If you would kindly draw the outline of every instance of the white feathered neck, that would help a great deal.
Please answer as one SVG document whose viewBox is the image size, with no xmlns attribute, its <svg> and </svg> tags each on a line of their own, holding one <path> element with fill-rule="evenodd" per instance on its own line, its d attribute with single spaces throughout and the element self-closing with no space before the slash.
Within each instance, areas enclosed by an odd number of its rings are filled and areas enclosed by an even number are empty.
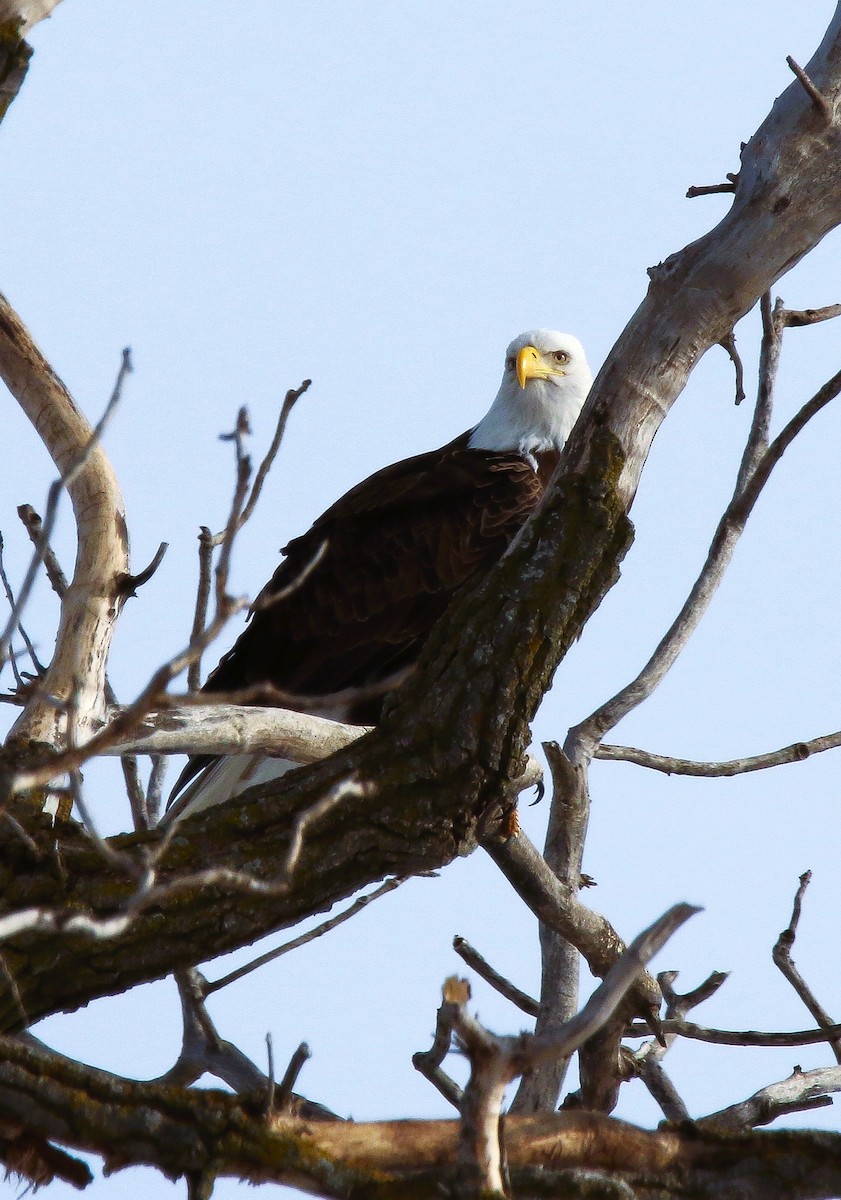
<svg viewBox="0 0 841 1200">
<path fill-rule="evenodd" d="M 514 339 L 506 351 L 505 366 L 501 385 L 491 408 L 474 430 L 468 443 L 470 448 L 517 451 L 533 461 L 535 454 L 551 450 L 561 450 L 575 423 L 592 384 L 592 375 L 581 343 L 572 335 L 552 330 L 540 329 L 526 332 Z M 563 373 L 544 378 L 528 379 L 524 388 L 520 386 L 516 371 L 517 356 L 522 349 L 531 345 L 542 355 L 548 356 L 560 351 L 568 356 L 562 367 Z"/>
</svg>

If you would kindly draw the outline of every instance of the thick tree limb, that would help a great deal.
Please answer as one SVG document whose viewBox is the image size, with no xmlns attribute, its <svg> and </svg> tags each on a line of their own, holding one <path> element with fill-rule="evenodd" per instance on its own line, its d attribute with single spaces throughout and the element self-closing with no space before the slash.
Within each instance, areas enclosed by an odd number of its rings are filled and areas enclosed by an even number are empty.
<svg viewBox="0 0 841 1200">
<path fill-rule="evenodd" d="M 205 753 L 220 754 L 263 753 L 305 764 L 318 761 L 347 746 L 369 731 L 370 727 L 344 724 L 313 714 L 274 707 L 226 704 L 197 705 L 173 706 L 146 714 L 137 724 L 131 737 L 115 742 L 101 751 L 104 755 Z M 536 785 L 542 777 L 542 767 L 534 756 L 528 754 L 525 771 L 516 783 L 520 791 Z"/>
<path fill-rule="evenodd" d="M 85 734 L 103 713 L 105 665 L 122 593 L 122 582 L 129 570 L 127 532 L 122 497 L 115 477 L 101 444 L 92 444 L 93 430 L 36 346 L 24 326 L 5 298 L 0 294 L 0 375 L 42 438 L 62 478 L 69 478 L 68 489 L 76 522 L 78 542 L 74 575 L 63 600 L 55 653 L 42 686 L 17 721 L 11 737 L 17 744 L 42 743 L 55 747 L 63 743 L 64 714 L 51 698 L 76 705 L 80 733 Z"/>
<path fill-rule="evenodd" d="M 370 1123 L 301 1120 L 283 1116 L 265 1117 L 262 1092 L 251 1100 L 226 1093 L 127 1081 L 8 1038 L 0 1042 L 0 1117 L 12 1113 L 55 1142 L 102 1155 L 111 1170 L 130 1163 L 148 1164 L 175 1178 L 200 1172 L 282 1183 L 343 1200 L 364 1195 L 367 1200 L 438 1200 L 442 1186 L 454 1181 L 458 1121 L 402 1121 Z M 543 1195 L 594 1196 L 574 1169 L 609 1173 L 612 1179 L 628 1184 L 640 1200 L 828 1200 L 841 1190 L 841 1135 L 827 1133 L 763 1132 L 723 1136 L 709 1131 L 660 1130 L 650 1133 L 597 1114 L 566 1113 L 506 1119 L 504 1141 L 514 1194 L 519 1198 Z"/>
</svg>

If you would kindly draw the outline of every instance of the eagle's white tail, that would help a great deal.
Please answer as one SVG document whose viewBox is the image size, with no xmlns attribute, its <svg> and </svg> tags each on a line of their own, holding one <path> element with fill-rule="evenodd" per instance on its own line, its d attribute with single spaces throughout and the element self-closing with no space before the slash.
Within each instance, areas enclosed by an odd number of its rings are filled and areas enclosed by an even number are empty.
<svg viewBox="0 0 841 1200">
<path fill-rule="evenodd" d="M 163 819 L 162 824 L 167 824 L 239 796 L 252 787 L 278 778 L 301 764 L 285 759 L 253 754 L 249 755 L 236 755 L 220 758 L 203 769 L 176 800 Z"/>
</svg>

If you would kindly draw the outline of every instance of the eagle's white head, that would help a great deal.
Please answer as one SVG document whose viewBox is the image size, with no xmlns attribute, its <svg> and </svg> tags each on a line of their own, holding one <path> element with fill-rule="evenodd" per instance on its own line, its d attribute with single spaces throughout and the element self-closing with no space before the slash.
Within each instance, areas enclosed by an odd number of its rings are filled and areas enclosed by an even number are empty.
<svg viewBox="0 0 841 1200">
<path fill-rule="evenodd" d="M 467 445 L 476 449 L 517 451 L 533 461 L 535 454 L 550 450 L 561 450 L 573 427 L 592 384 L 592 376 L 581 342 L 572 335 L 552 330 L 540 329 L 526 332 L 513 340 L 506 351 L 504 373 L 498 393 L 489 411 L 474 430 Z"/>
</svg>

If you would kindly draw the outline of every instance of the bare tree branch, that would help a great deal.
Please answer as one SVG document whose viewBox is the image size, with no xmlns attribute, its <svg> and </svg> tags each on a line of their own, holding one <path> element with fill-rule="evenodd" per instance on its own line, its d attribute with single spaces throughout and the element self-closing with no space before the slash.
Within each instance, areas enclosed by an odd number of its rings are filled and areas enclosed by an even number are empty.
<svg viewBox="0 0 841 1200">
<path fill-rule="evenodd" d="M 697 1120 L 696 1127 L 721 1131 L 740 1131 L 769 1123 L 781 1116 L 796 1112 L 832 1105 L 831 1093 L 841 1092 L 841 1067 L 830 1067 L 803 1072 L 797 1067 L 788 1079 L 768 1085 L 744 1101 Z"/>
<path fill-rule="evenodd" d="M 43 524 L 40 516 L 30 504 L 19 505 L 17 511 L 34 545 L 39 549 L 49 581 L 59 599 L 63 599 L 69 586 L 65 575 L 52 548 L 47 543 L 43 535 Z"/>
<path fill-rule="evenodd" d="M 483 957 L 463 937 L 456 935 L 453 940 L 453 947 L 456 952 L 477 974 L 522 1011 L 532 1016 L 536 1016 L 539 1009 L 538 1002 L 521 990 L 491 967 Z"/>
<path fill-rule="evenodd" d="M 841 731 L 809 740 L 795 743 L 777 750 L 754 756 L 716 762 L 703 762 L 671 757 L 627 746 L 603 744 L 596 749 L 594 757 L 603 760 L 628 762 L 665 773 L 703 777 L 727 777 L 805 760 L 812 755 L 841 746 Z"/>
<path fill-rule="evenodd" d="M 485 849 L 526 904 L 544 925 L 556 931 L 580 951 L 594 975 L 602 978 L 625 951 L 625 945 L 607 920 L 582 904 L 577 897 L 577 888 L 561 883 L 523 832 L 518 837 L 503 843 L 484 843 Z M 650 975 L 642 973 L 635 990 L 636 1001 L 641 1011 L 654 1015 L 659 1008 L 661 997 L 659 987 Z"/>
<path fill-rule="evenodd" d="M 207 982 L 198 970 L 176 972 L 176 979 L 181 1003 L 183 1027 L 182 1047 L 177 1061 L 169 1071 L 153 1082 L 173 1087 L 186 1087 L 197 1081 L 203 1074 L 208 1073 L 225 1082 L 237 1093 L 266 1093 L 270 1079 L 233 1044 L 220 1036 L 204 1005 L 208 991 Z M 289 1087 L 284 1111 L 308 1119 L 339 1119 L 326 1108 L 292 1092 L 293 1080 Z"/>
<path fill-rule="evenodd" d="M 233 539 L 251 517 L 261 494 L 265 481 L 280 448 L 291 411 L 297 401 L 310 387 L 312 380 L 306 379 L 298 388 L 287 391 L 270 446 L 258 469 L 249 494 L 243 491 L 224 529 L 214 536 L 206 525 L 201 528 L 199 539 L 199 573 L 196 602 L 190 643 L 199 647 L 205 626 L 210 592 L 213 550 L 222 545 L 225 554 L 226 539 Z M 188 685 L 191 691 L 198 691 L 201 685 L 201 651 L 190 665 L 188 675 Z M 247 489 L 247 478 L 250 474 L 250 462 L 243 453 L 241 439 L 236 430 L 233 437 L 237 444 L 238 462 L 246 477 L 241 481 L 243 489 Z M 242 408 L 237 429 L 242 424 L 241 435 L 247 431 L 247 415 Z M 221 568 L 227 573 L 227 560 Z M 217 590 L 217 608 L 219 594 Z"/>
<path fill-rule="evenodd" d="M 746 397 L 744 387 L 744 373 L 743 364 L 736 345 L 735 336 L 732 332 L 719 343 L 727 352 L 733 364 L 735 373 L 735 403 L 738 407 Z"/>
<path fill-rule="evenodd" d="M 552 773 L 553 791 L 544 854 L 547 871 L 556 877 L 576 902 L 578 916 L 587 911 L 578 899 L 589 810 L 589 793 L 586 769 L 575 769 L 563 749 L 553 742 L 544 742 L 543 747 Z M 558 926 L 541 920 L 539 927 L 541 954 L 541 991 L 535 1033 L 550 1036 L 562 1029 L 578 1010 L 580 936 L 565 936 Z M 522 1077 L 511 1110 L 521 1114 L 540 1111 L 551 1111 L 556 1107 L 570 1058 L 558 1057 L 538 1065 Z M 584 953 L 592 969 L 592 955 Z M 655 1002 L 649 998 L 647 1006 L 649 1012 Z M 650 997 L 654 994 L 654 986 L 651 980 Z"/>
<path fill-rule="evenodd" d="M 735 177 L 727 182 L 713 185 L 693 185 L 688 188 L 686 194 L 686 198 L 694 198 L 707 195 L 732 193 L 736 193 L 736 179 Z"/>
<path fill-rule="evenodd" d="M 662 1066 L 662 1060 L 677 1036 L 674 1032 L 666 1032 L 661 1024 L 657 1038 L 647 1042 L 633 1056 L 640 1076 L 654 1099 L 660 1106 L 666 1119 L 674 1122 L 690 1119 L 687 1108 Z M 696 988 L 685 994 L 676 993 L 673 986 L 678 972 L 660 972 L 657 978 L 666 1001 L 665 1021 L 684 1018 L 686 1013 L 712 996 L 727 979 L 727 973 L 714 972 Z"/>
<path fill-rule="evenodd" d="M 152 827 L 146 803 L 146 795 L 141 781 L 137 758 L 135 755 L 128 754 L 121 757 L 121 764 L 132 815 L 133 827 L 137 830 L 146 830 Z"/>
<path fill-rule="evenodd" d="M 315 940 L 350 919 L 369 905 L 373 901 L 391 892 L 405 882 L 406 877 L 396 877 L 386 881 L 373 891 L 356 899 L 348 908 L 303 934 L 260 956 L 214 981 L 206 981 L 204 987 L 204 995 L 208 996 L 237 981 L 262 966 L 294 950 Z"/>
<path fill-rule="evenodd" d="M 434 1051 L 439 1052 L 450 1028 L 470 1059 L 471 1073 L 460 1102 L 461 1128 L 458 1159 L 461 1178 L 480 1195 L 504 1194 L 502 1140 L 500 1121 L 505 1088 L 514 1078 L 552 1057 L 567 1058 L 608 1021 L 645 965 L 682 923 L 699 910 L 690 905 L 676 905 L 633 940 L 579 1013 L 553 1035 L 496 1036 L 488 1031 L 466 1010 L 471 991 L 466 981 L 452 977 L 445 982 Z M 435 1058 L 432 1052 L 423 1057 L 432 1065 Z"/>
<path fill-rule="evenodd" d="M 370 727 L 344 724 L 315 715 L 272 706 L 216 704 L 173 706 L 144 712 L 127 731 L 129 735 L 102 745 L 98 753 L 106 755 L 122 755 L 128 753 L 160 754 L 207 753 L 221 755 L 257 753 L 286 758 L 302 763 L 315 762 L 350 744 L 369 731 Z"/>
<path fill-rule="evenodd" d="M 790 68 L 804 88 L 823 124 L 829 126 L 833 118 L 833 106 L 829 99 L 818 89 L 806 73 L 795 61 L 791 56 L 787 56 L 786 61 Z"/>
<path fill-rule="evenodd" d="M 0 533 L 0 579 L 11 611 L 22 616 L 22 609 L 15 600 L 14 594 L 5 569 L 4 556 L 4 541 L 2 533 Z M 17 627 L 37 676 L 42 677 L 45 673 L 45 669 L 38 659 L 35 648 L 24 627 L 22 621 L 18 620 Z M 16 655 L 11 654 L 10 659 L 18 688 L 23 689 L 25 685 L 18 668 Z M 0 670 L 2 670 L 2 655 L 0 655 Z"/>
<path fill-rule="evenodd" d="M 801 876 L 793 907 L 792 916 L 788 927 L 781 932 L 772 952 L 772 957 L 775 964 L 792 986 L 818 1024 L 825 1029 L 833 1026 L 832 1018 L 820 1004 L 798 971 L 791 957 L 791 950 L 794 943 L 801 910 L 802 900 L 811 878 L 811 871 L 807 871 Z M 837 1062 L 841 1065 L 841 1041 L 834 1040 L 829 1043 Z"/>
<path fill-rule="evenodd" d="M 107 655 L 120 602 L 120 583 L 128 572 L 127 538 L 123 502 L 110 464 L 94 433 L 4 297 L 0 296 L 0 375 L 41 436 L 67 486 L 77 524 L 78 545 L 74 577 L 63 600 L 55 653 L 43 684 L 16 723 L 11 736 L 19 743 L 36 742 L 58 745 L 62 742 L 62 712 L 47 696 L 68 702 L 74 690 L 79 697 L 82 726 L 88 728 L 101 715 L 104 702 L 104 678 Z M 123 368 L 114 389 L 118 399 Z M 25 603 L 26 593 L 22 587 L 17 601 Z M 45 528 L 42 533 L 46 541 L 50 532 Z"/>
<path fill-rule="evenodd" d="M 766 369 L 762 374 L 755 416 L 733 497 L 719 523 L 704 566 L 679 614 L 638 676 L 570 732 L 570 738 L 593 754 L 604 734 L 653 693 L 671 667 L 697 627 L 719 585 L 749 516 L 774 467 L 797 435 L 813 417 L 841 392 L 841 370 L 835 375 L 806 403 L 764 452 L 762 443 L 770 411 L 770 400 L 779 352 L 779 341 L 773 332 L 769 336 L 772 343 L 765 356 Z"/>
<path fill-rule="evenodd" d="M 265 480 L 275 460 L 285 434 L 288 419 L 295 404 L 311 385 L 311 379 L 306 379 L 295 389 L 289 389 L 285 396 L 271 444 L 256 473 L 251 491 L 241 516 L 241 525 L 246 523 L 250 518 L 260 497 Z"/>
<path fill-rule="evenodd" d="M 282 1183 L 341 1200 L 352 1194 L 377 1200 L 439 1200 L 442 1187 L 456 1184 L 454 1164 L 460 1125 L 455 1121 L 405 1121 L 366 1123 L 300 1119 L 279 1114 L 266 1121 L 262 1107 L 249 1098 L 203 1089 L 187 1091 L 154 1083 L 132 1083 L 7 1037 L 0 1048 L 0 1116 L 26 1113 L 28 1125 L 54 1141 L 105 1156 L 106 1167 L 131 1162 L 155 1166 L 173 1180 L 203 1170 L 256 1182 Z M 790 1131 L 722 1135 L 706 1129 L 645 1131 L 594 1113 L 569 1113 L 506 1118 L 503 1134 L 513 1193 L 530 1197 L 547 1193 L 535 1187 L 535 1170 L 554 1191 L 570 1200 L 594 1200 L 592 1172 L 607 1172 L 640 1200 L 715 1200 L 728 1193 L 749 1200 L 829 1200 L 841 1190 L 841 1134 Z M 72 1125 L 61 1115 L 73 1111 Z"/>
<path fill-rule="evenodd" d="M 773 1047 L 790 1048 L 832 1041 L 841 1037 L 841 1024 L 830 1025 L 822 1028 L 787 1032 L 762 1032 L 754 1030 L 727 1030 L 710 1028 L 681 1019 L 663 1020 L 661 1027 L 662 1031 L 666 1036 L 673 1034 L 690 1039 L 714 1044 L 750 1047 Z"/>
<path fill-rule="evenodd" d="M 555 786 L 545 852 L 548 865 L 571 884 L 571 874 L 579 872 L 589 812 L 588 768 L 591 757 L 598 752 L 603 733 L 651 694 L 668 671 L 696 627 L 722 577 L 756 496 L 785 447 L 781 442 L 768 449 L 768 434 L 774 385 L 785 318 L 781 303 L 772 314 L 769 294 L 762 297 L 763 335 L 759 390 L 751 426 L 731 502 L 718 527 L 707 561 L 685 605 L 642 672 L 635 680 L 584 721 L 569 731 L 563 751 L 557 748 L 550 755 Z M 543 979 L 539 1023 L 557 1024 L 568 1018 L 571 1001 L 566 992 L 577 988 L 577 958 L 572 945 L 546 926 L 541 928 Z M 615 1102 L 621 1021 L 603 1029 L 599 1041 L 582 1053 L 581 1076 L 588 1106 L 610 1109 Z M 523 1079 L 514 1110 L 531 1111 L 555 1106 L 565 1064 L 556 1063 Z M 738 403 L 743 393 L 741 364 L 731 329 L 721 340 L 736 365 Z M 762 465 L 759 487 L 747 488 Z M 659 1077 L 658 1084 L 665 1093 L 665 1080 Z M 652 1077 L 659 1069 L 647 1068 Z M 753 497 L 746 508 L 745 497 Z"/>
</svg>

